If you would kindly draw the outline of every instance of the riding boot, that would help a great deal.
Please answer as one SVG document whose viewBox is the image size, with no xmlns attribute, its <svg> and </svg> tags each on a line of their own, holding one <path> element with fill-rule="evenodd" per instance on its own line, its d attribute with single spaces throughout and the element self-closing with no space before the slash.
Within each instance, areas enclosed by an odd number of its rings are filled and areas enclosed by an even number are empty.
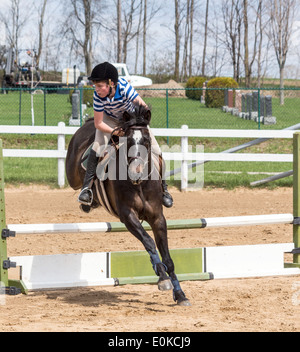
<svg viewBox="0 0 300 352">
<path fill-rule="evenodd" d="M 93 200 L 93 194 L 91 188 L 93 179 L 95 177 L 98 160 L 96 153 L 92 148 L 91 150 L 88 158 L 86 172 L 81 192 L 79 195 L 78 200 L 81 203 L 85 205 L 91 205 Z"/>
<path fill-rule="evenodd" d="M 162 180 L 163 197 L 162 202 L 163 200 L 163 205 L 168 208 L 172 207 L 173 205 L 173 199 L 171 195 L 168 191 L 166 182 L 164 181 L 166 180 Z"/>
</svg>

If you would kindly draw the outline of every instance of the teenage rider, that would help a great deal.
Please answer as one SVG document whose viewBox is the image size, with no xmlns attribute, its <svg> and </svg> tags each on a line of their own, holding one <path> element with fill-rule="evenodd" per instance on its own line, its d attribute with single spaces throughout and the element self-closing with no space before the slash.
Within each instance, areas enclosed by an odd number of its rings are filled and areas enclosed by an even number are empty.
<svg viewBox="0 0 300 352">
<path fill-rule="evenodd" d="M 93 100 L 94 116 L 94 122 L 96 130 L 94 142 L 88 158 L 86 172 L 81 192 L 78 198 L 79 202 L 86 205 L 91 205 L 92 201 L 92 190 L 91 192 L 92 181 L 95 177 L 98 160 L 98 156 L 102 155 L 107 146 L 112 134 L 119 136 L 123 136 L 124 132 L 119 130 L 114 130 L 118 125 L 118 121 L 122 118 L 124 111 L 132 112 L 134 109 L 134 105 L 146 105 L 142 98 L 138 94 L 128 81 L 122 78 L 118 78 L 118 71 L 112 64 L 105 62 L 94 67 L 92 71 L 91 76 L 87 78 L 92 81 L 95 87 Z M 172 207 L 173 203 L 172 197 L 168 191 L 166 182 L 162 178 L 163 198 L 163 205 L 167 207 Z M 161 151 L 157 142 L 151 130 L 149 128 L 153 152 L 161 156 Z"/>
</svg>

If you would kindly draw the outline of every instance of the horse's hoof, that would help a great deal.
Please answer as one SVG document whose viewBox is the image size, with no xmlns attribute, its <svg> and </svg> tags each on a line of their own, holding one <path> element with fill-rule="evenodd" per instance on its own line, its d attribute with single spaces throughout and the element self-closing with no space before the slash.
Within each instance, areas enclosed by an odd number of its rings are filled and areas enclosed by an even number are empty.
<svg viewBox="0 0 300 352">
<path fill-rule="evenodd" d="M 168 290 L 172 290 L 173 288 L 173 287 L 172 283 L 170 279 L 166 279 L 158 282 L 158 286 L 159 290 L 164 291 Z"/>
<path fill-rule="evenodd" d="M 88 213 L 92 210 L 91 206 L 83 204 L 80 204 L 79 208 L 83 211 L 83 212 Z"/>
<path fill-rule="evenodd" d="M 177 305 L 182 306 L 191 306 L 191 304 L 189 300 L 188 299 L 184 299 L 184 300 L 179 301 L 178 300 Z"/>
<path fill-rule="evenodd" d="M 177 305 L 182 306 L 191 306 L 191 304 L 189 300 L 186 297 L 183 291 L 182 290 L 178 290 L 178 291 L 173 292 L 173 297 L 175 302 L 177 302 Z"/>
</svg>

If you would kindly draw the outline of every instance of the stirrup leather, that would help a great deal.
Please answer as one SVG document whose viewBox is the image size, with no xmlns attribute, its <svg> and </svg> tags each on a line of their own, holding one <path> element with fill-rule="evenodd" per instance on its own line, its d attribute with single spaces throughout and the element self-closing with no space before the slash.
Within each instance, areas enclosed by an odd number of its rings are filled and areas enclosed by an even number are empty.
<svg viewBox="0 0 300 352">
<path fill-rule="evenodd" d="M 82 204 L 86 205 L 91 206 L 93 199 L 93 193 L 91 188 L 87 187 L 86 187 L 82 189 L 78 197 L 78 201 Z M 80 199 L 81 194 L 85 191 L 87 191 L 91 194 L 89 194 L 90 200 L 89 202 L 84 201 Z"/>
</svg>

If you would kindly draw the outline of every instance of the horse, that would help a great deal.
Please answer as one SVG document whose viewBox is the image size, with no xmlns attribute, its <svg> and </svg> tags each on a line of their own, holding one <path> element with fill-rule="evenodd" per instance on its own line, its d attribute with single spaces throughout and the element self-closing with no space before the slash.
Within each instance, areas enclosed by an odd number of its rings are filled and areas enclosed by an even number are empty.
<svg viewBox="0 0 300 352">
<path fill-rule="evenodd" d="M 126 134 L 118 139 L 127 141 L 116 150 L 115 165 L 116 169 L 114 173 L 115 177 L 108 176 L 103 182 L 105 186 L 107 197 L 115 214 L 131 233 L 143 244 L 145 249 L 149 254 L 153 269 L 158 278 L 157 284 L 160 291 L 173 290 L 173 299 L 178 305 L 189 306 L 190 303 L 182 289 L 175 273 L 174 264 L 169 252 L 166 220 L 163 213 L 161 177 L 152 177 L 154 165 L 151 161 L 153 157 L 151 150 L 151 140 L 148 127 L 151 119 L 151 110 L 142 106 L 136 108 L 134 112 L 125 112 L 119 126 Z M 81 165 L 82 155 L 94 139 L 95 130 L 93 119 L 89 119 L 73 136 L 69 144 L 66 159 L 66 173 L 69 184 L 75 190 L 81 188 L 85 173 Z M 152 229 L 155 241 L 144 229 L 140 220 L 148 222 Z M 93 209 L 97 207 L 102 203 L 98 198 L 97 192 L 94 191 Z M 123 171 L 120 165 L 124 165 L 130 177 L 119 176 Z M 161 260 L 156 249 L 156 244 L 161 256 Z"/>
</svg>

